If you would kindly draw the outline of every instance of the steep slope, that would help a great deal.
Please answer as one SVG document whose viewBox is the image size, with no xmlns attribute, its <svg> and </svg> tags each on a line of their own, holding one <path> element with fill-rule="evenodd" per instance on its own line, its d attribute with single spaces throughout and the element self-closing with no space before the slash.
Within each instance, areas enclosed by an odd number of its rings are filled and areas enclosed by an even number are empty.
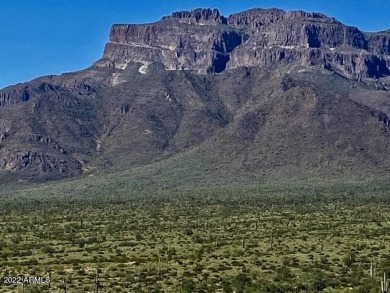
<svg viewBox="0 0 390 293">
<path fill-rule="evenodd" d="M 56 77 L 44 77 L 31 82 L 4 89 L 0 95 L 4 97 L 0 113 L 0 169 L 4 171 L 11 171 L 11 173 L 5 172 L 13 179 L 19 175 L 23 178 L 54 179 L 82 173 L 85 163 L 94 153 L 94 138 L 101 127 L 98 110 L 99 104 L 94 100 L 95 91 L 99 90 L 98 86 L 94 89 L 86 81 L 70 90 Z"/>
<path fill-rule="evenodd" d="M 37 78 L 31 82 L 8 87 L 0 91 L 0 182 L 20 180 L 43 181 L 85 174 L 101 174 L 132 169 L 146 176 L 162 178 L 171 185 L 207 182 L 218 184 L 236 181 L 245 183 L 292 178 L 366 178 L 370 176 L 386 176 L 390 163 L 386 155 L 388 151 L 390 115 L 388 32 L 363 33 L 322 14 L 255 9 L 225 17 L 216 10 L 200 9 L 189 12 L 177 12 L 153 24 L 139 25 L 113 25 L 102 59 L 89 68 L 78 72 Z"/>
</svg>

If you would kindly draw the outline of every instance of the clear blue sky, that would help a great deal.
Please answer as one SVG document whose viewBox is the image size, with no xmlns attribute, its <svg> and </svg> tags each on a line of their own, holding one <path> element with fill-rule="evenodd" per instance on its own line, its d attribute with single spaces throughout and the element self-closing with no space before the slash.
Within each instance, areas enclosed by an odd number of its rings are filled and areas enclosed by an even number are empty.
<svg viewBox="0 0 390 293">
<path fill-rule="evenodd" d="M 334 16 L 345 24 L 356 26 L 365 31 L 378 31 L 390 28 L 390 0 L 358 0 L 354 1 L 340 0 L 264 0 L 260 1 L 252 0 L 199 1 L 191 0 L 159 0 L 155 1 L 147 0 L 0 0 L 0 88 L 12 84 L 29 80 L 41 75 L 54 74 L 85 68 L 101 57 L 104 45 L 107 40 L 110 26 L 114 23 L 134 23 L 153 22 L 174 11 L 181 10 L 188 10 L 199 7 L 218 8 L 225 17 L 232 13 L 255 7 L 268 8 L 274 7 L 289 10 L 301 10 L 322 12 L 330 16 Z"/>
</svg>

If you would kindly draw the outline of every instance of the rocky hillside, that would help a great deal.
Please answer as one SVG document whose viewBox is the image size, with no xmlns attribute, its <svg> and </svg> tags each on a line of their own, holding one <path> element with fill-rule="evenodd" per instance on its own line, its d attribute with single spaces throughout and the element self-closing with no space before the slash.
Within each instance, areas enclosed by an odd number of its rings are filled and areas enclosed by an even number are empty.
<svg viewBox="0 0 390 293">
<path fill-rule="evenodd" d="M 110 172 L 142 166 L 154 166 L 163 173 L 157 175 L 168 177 L 178 170 L 190 170 L 192 175 L 183 171 L 181 178 L 201 180 L 211 179 L 216 182 L 243 176 L 250 179 L 322 176 L 330 178 L 349 177 L 385 176 L 390 168 L 390 161 L 384 154 L 388 153 L 390 101 L 390 33 L 386 31 L 377 33 L 365 33 L 322 14 L 293 11 L 254 9 L 224 17 L 216 10 L 199 9 L 192 11 L 176 12 L 152 24 L 136 25 L 113 25 L 102 58 L 86 70 L 55 76 L 47 76 L 0 90 L 0 182 L 20 180 L 44 181 L 97 172 Z M 159 169 L 160 164 L 171 167 Z"/>
</svg>

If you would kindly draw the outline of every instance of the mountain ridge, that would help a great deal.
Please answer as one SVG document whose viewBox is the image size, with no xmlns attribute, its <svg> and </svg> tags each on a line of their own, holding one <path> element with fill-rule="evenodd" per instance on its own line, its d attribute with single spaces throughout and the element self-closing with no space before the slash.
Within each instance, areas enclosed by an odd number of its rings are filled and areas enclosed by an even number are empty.
<svg viewBox="0 0 390 293">
<path fill-rule="evenodd" d="M 267 64 L 288 62 L 299 60 L 304 64 L 314 64 L 327 67 L 349 78 L 377 78 L 389 75 L 390 37 L 382 33 L 364 33 L 355 27 L 347 26 L 336 20 L 319 13 L 309 13 L 301 11 L 285 11 L 277 9 L 253 9 L 225 17 L 215 9 L 196 9 L 192 11 L 176 12 L 152 24 L 140 25 L 112 25 L 109 41 L 105 47 L 104 56 L 97 66 L 112 66 L 122 70 L 128 62 L 142 62 L 146 68 L 150 63 L 158 61 L 164 64 L 166 70 L 194 70 L 200 73 L 219 73 L 226 69 L 231 69 L 243 66 L 266 66 Z M 182 31 L 177 27 L 184 26 Z M 346 48 L 350 52 L 344 52 Z"/>
<path fill-rule="evenodd" d="M 173 169 L 192 170 L 205 181 L 207 176 L 217 181 L 241 176 L 254 180 L 264 180 L 277 174 L 286 178 L 297 176 L 297 171 L 305 178 L 315 173 L 324 178 L 351 177 L 364 177 L 371 173 L 384 177 L 390 167 L 390 163 L 384 155 L 388 150 L 390 103 L 390 37 L 385 33 L 365 33 L 356 28 L 347 26 L 323 14 L 299 11 L 287 12 L 277 9 L 254 9 L 224 17 L 218 10 L 198 9 L 191 11 L 176 12 L 152 24 L 136 25 L 113 25 L 102 58 L 86 69 L 57 76 L 46 76 L 0 90 L 0 181 L 28 180 L 33 181 L 44 181 L 155 165 L 168 180 Z M 158 168 L 164 162 L 169 162 L 166 169 Z"/>
</svg>

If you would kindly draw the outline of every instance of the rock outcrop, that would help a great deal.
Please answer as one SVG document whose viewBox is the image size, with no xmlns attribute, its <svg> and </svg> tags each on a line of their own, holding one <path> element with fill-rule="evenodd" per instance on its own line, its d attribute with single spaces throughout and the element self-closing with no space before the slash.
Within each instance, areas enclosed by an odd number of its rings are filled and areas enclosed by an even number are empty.
<svg viewBox="0 0 390 293">
<path fill-rule="evenodd" d="M 253 9 L 224 17 L 215 9 L 195 9 L 197 10 L 176 12 L 155 23 L 142 25 L 112 25 L 109 40 L 105 48 L 103 59 L 96 63 L 99 67 L 111 67 L 122 70 L 131 62 L 142 63 L 141 73 L 153 62 L 161 62 L 167 70 L 192 70 L 201 73 L 213 74 L 243 66 L 248 67 L 277 65 L 295 61 L 305 65 L 316 65 L 331 69 L 349 78 L 359 79 L 364 78 L 378 78 L 389 75 L 390 61 L 390 36 L 389 32 L 373 33 L 363 33 L 358 28 L 345 25 L 335 19 L 320 13 L 309 13 L 301 11 L 285 11 L 278 9 Z"/>
<path fill-rule="evenodd" d="M 6 170 L 15 172 L 30 169 L 29 172 L 32 168 L 37 174 L 41 173 L 46 174 L 50 177 L 58 178 L 59 176 L 63 174 L 66 176 L 73 175 L 81 173 L 81 164 L 74 159 L 72 163 L 67 159 L 58 159 L 58 158 L 44 153 L 28 151 L 14 151 L 9 153 L 5 154 L 0 157 L 0 170 Z"/>
<path fill-rule="evenodd" d="M 246 34 L 235 30 L 228 29 L 228 26 L 206 25 L 195 25 L 182 22 L 182 18 L 172 17 L 152 25 L 114 25 L 111 29 L 109 41 L 105 48 L 103 60 L 97 63 L 98 65 L 111 66 L 117 69 L 124 69 L 131 62 L 139 62 L 147 66 L 154 62 L 162 62 L 167 70 L 194 70 L 200 73 L 219 73 L 226 69 L 230 54 L 234 49 L 246 41 Z"/>
<path fill-rule="evenodd" d="M 182 23 L 193 24 L 210 25 L 227 24 L 227 19 L 221 15 L 218 9 L 203 9 L 199 8 L 192 11 L 183 11 L 173 12 L 171 16 L 167 16 L 162 18 L 164 20 L 175 19 Z"/>
</svg>

